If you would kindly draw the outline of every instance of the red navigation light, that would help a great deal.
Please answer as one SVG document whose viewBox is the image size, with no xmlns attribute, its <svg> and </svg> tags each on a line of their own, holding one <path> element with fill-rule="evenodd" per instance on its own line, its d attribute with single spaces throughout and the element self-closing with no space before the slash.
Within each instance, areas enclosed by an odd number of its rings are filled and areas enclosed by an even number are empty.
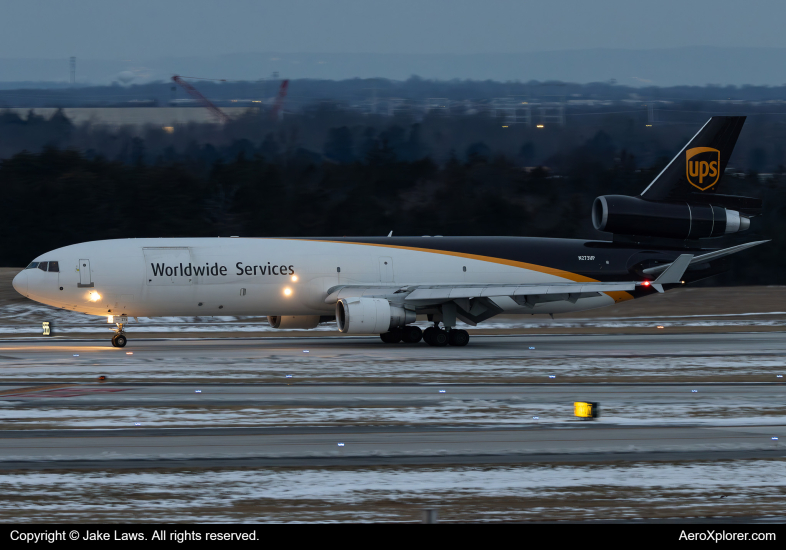
<svg viewBox="0 0 786 550">
<path fill-rule="evenodd" d="M 650 284 L 650 282 L 649 281 L 645 281 L 641 284 L 644 286 L 649 286 Z"/>
</svg>

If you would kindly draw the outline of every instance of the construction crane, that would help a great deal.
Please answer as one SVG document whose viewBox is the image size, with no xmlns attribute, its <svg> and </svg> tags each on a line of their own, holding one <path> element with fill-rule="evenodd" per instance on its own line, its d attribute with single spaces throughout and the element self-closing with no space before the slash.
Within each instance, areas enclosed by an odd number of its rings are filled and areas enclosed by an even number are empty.
<svg viewBox="0 0 786 550">
<path fill-rule="evenodd" d="M 228 122 L 229 117 L 203 95 L 193 86 L 184 80 L 184 78 L 197 78 L 195 77 L 182 77 L 178 75 L 173 75 L 172 80 L 183 88 L 190 95 L 195 99 L 222 123 Z M 203 80 L 208 80 L 227 81 L 222 79 L 200 79 Z"/>
<path fill-rule="evenodd" d="M 272 120 L 277 120 L 281 117 L 283 105 L 285 99 L 288 91 L 289 80 L 286 79 L 282 81 L 279 91 L 271 109 L 270 113 Z"/>
</svg>

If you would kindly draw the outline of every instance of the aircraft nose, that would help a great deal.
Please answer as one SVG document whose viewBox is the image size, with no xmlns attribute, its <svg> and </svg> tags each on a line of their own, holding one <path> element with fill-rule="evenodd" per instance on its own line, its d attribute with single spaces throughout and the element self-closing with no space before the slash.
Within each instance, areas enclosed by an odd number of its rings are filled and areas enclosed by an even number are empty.
<svg viewBox="0 0 786 550">
<path fill-rule="evenodd" d="M 13 287 L 16 291 L 24 296 L 28 296 L 28 275 L 27 270 L 24 270 L 15 276 L 12 282 Z"/>
</svg>

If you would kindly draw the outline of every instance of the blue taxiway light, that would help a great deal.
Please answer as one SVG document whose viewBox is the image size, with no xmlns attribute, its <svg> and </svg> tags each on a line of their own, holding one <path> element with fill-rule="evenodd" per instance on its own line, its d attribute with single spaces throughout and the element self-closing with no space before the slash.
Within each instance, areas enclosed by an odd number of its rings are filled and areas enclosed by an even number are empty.
<svg viewBox="0 0 786 550">
<path fill-rule="evenodd" d="M 446 393 L 446 391 L 444 390 L 439 390 L 439 393 Z"/>
<path fill-rule="evenodd" d="M 694 389 L 690 391 L 693 393 L 697 393 L 699 391 L 695 389 Z"/>
<path fill-rule="evenodd" d="M 549 378 L 552 379 L 556 378 L 556 376 L 554 375 L 549 375 Z"/>
<path fill-rule="evenodd" d="M 339 442 L 337 445 L 337 446 L 342 447 L 346 446 L 345 445 L 343 442 Z"/>
<path fill-rule="evenodd" d="M 201 393 L 201 390 L 195 390 L 195 393 Z"/>
<path fill-rule="evenodd" d="M 284 377 L 288 378 L 292 378 L 292 375 L 287 375 Z"/>
<path fill-rule="evenodd" d="M 539 416 L 533 416 L 533 418 L 532 416 L 533 420 L 539 420 Z"/>
<path fill-rule="evenodd" d="M 529 346 L 529 350 L 533 350 L 536 348 L 533 346 Z"/>
<path fill-rule="evenodd" d="M 772 440 L 776 441 L 780 438 L 777 437 L 771 437 Z"/>
</svg>

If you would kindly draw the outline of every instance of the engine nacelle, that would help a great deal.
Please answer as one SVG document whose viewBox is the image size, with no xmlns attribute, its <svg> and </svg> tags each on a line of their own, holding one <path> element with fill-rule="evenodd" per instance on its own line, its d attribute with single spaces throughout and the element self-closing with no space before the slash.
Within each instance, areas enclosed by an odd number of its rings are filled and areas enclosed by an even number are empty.
<svg viewBox="0 0 786 550">
<path fill-rule="evenodd" d="M 340 332 L 348 334 L 380 334 L 386 332 L 392 328 L 402 326 L 415 321 L 417 316 L 414 311 L 392 305 L 385 299 L 356 297 L 342 298 L 336 303 L 336 320 Z"/>
<path fill-rule="evenodd" d="M 312 329 L 317 327 L 322 317 L 318 315 L 305 315 L 303 316 L 268 316 L 267 318 L 271 327 L 275 329 Z"/>
<path fill-rule="evenodd" d="M 716 237 L 748 229 L 751 221 L 736 211 L 708 204 L 702 205 L 683 203 L 671 203 L 647 201 L 637 197 L 614 195 L 596 197 L 592 209 L 592 219 L 594 227 L 598 230 L 616 234 L 684 239 L 694 239 Z"/>
</svg>

